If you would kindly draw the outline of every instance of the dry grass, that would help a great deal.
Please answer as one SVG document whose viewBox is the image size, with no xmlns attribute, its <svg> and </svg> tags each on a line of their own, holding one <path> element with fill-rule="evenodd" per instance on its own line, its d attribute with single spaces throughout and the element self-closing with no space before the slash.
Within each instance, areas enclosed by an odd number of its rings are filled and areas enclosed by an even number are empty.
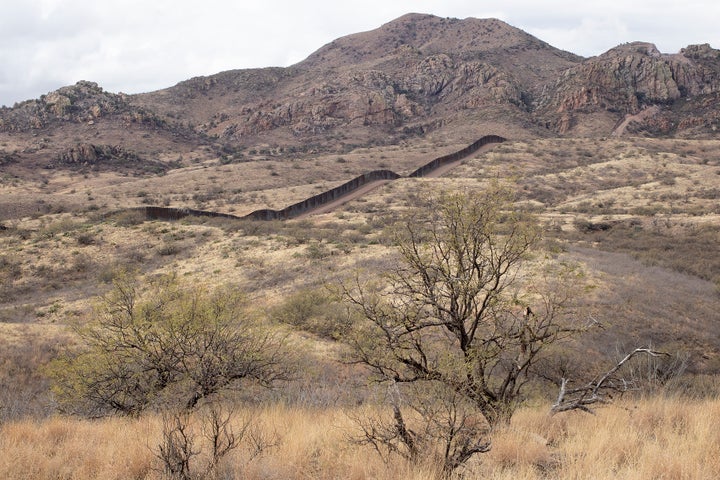
<svg viewBox="0 0 720 480">
<path fill-rule="evenodd" d="M 68 478 L 81 479 L 102 478 L 109 479 L 148 478 L 152 470 L 153 454 L 146 442 L 158 433 L 157 419 L 132 420 L 126 419 L 111 419 L 100 422 L 83 421 L 57 417 L 38 423 L 31 421 L 3 425 L 1 442 L 3 454 L 0 458 L 1 477 L 11 479 L 47 479 Z"/>
<path fill-rule="evenodd" d="M 660 478 L 669 479 L 713 479 L 720 470 L 720 433 L 716 427 L 720 419 L 720 400 L 693 401 L 658 397 L 635 401 L 626 401 L 601 410 L 594 416 L 580 413 L 548 416 L 546 408 L 526 408 L 518 411 L 511 425 L 495 433 L 492 451 L 471 462 L 464 473 L 470 478 L 513 479 L 555 478 L 634 479 Z M 0 477 L 10 479 L 52 479 L 59 478 L 152 479 L 161 477 L 155 453 L 161 434 L 161 420 L 155 415 L 137 419 L 111 419 L 92 421 L 57 417 L 41 422 L 26 421 L 4 425 L 0 432 Z M 277 444 L 250 461 L 250 451 L 244 447 L 234 451 L 221 468 L 227 478 L 266 479 L 431 479 L 439 477 L 431 466 L 411 466 L 398 459 L 385 465 L 371 450 L 352 444 L 349 440 L 356 428 L 344 412 L 337 410 L 303 410 L 277 406 L 255 411 L 245 411 Z M 194 425 L 197 444 L 201 446 L 198 425 Z"/>
<path fill-rule="evenodd" d="M 689 402 L 676 399 L 654 398 L 603 410 L 595 416 L 578 414 L 550 417 L 533 410 L 520 411 L 507 431 L 500 435 L 482 468 L 490 478 L 512 478 L 519 479 L 546 478 L 611 478 L 634 479 L 660 478 L 673 479 L 714 479 L 720 466 L 720 434 L 711 426 L 720 414 L 720 403 L 716 400 L 701 402 Z"/>
</svg>

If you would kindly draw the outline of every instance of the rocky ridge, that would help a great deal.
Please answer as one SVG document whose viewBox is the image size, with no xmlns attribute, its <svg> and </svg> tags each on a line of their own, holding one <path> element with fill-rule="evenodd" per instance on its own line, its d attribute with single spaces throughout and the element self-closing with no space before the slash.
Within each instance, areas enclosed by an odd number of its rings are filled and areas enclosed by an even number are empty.
<svg viewBox="0 0 720 480">
<path fill-rule="evenodd" d="M 60 122 L 87 123 L 92 124 L 100 118 L 111 116 L 118 116 L 127 123 L 141 123 L 162 125 L 163 121 L 156 116 L 149 112 L 131 105 L 128 95 L 106 92 L 94 82 L 80 81 L 74 85 L 64 87 L 42 96 L 38 99 L 25 101 L 11 109 L 3 108 L 0 112 L 0 131 L 16 132 L 43 129 Z"/>
<path fill-rule="evenodd" d="M 546 87 L 545 94 L 541 96 L 537 111 L 539 115 L 554 119 L 554 127 L 560 134 L 572 130 L 578 115 L 603 111 L 635 115 L 648 106 L 662 106 L 667 113 L 676 103 L 697 97 L 707 97 L 720 91 L 720 51 L 712 49 L 709 45 L 696 45 L 685 48 L 678 54 L 661 54 L 653 43 L 635 42 L 614 48 L 600 56 L 589 59 L 579 65 L 564 72 L 556 82 Z M 681 122 L 676 122 L 676 130 L 684 130 Z M 663 133 L 672 133 L 668 127 Z"/>
</svg>

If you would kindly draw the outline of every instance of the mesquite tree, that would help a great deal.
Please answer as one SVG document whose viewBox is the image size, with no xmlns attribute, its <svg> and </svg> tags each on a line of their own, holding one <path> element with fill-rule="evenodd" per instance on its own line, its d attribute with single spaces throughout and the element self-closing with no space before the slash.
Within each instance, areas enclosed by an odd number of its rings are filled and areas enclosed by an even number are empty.
<svg viewBox="0 0 720 480">
<path fill-rule="evenodd" d="M 364 439 L 375 446 L 384 445 L 390 450 L 403 450 L 410 458 L 419 454 L 420 428 L 410 429 L 406 423 L 418 417 L 426 426 L 431 419 L 422 415 L 402 413 L 430 411 L 428 396 L 453 408 L 436 407 L 435 412 L 443 411 L 450 441 L 444 448 L 444 469 L 453 469 L 475 453 L 488 450 L 487 442 L 478 439 L 499 423 L 508 422 L 523 394 L 523 389 L 533 377 L 533 368 L 550 346 L 565 337 L 583 330 L 572 314 L 571 302 L 574 298 L 577 270 L 558 262 L 547 270 L 535 257 L 532 269 L 523 269 L 539 240 L 538 230 L 533 220 L 512 211 L 511 197 L 506 189 L 495 186 L 486 191 L 443 194 L 432 200 L 424 216 L 416 215 L 405 222 L 396 239 L 401 261 L 382 280 L 373 285 L 359 282 L 345 289 L 346 298 L 361 312 L 366 321 L 359 326 L 351 339 L 351 361 L 367 365 L 379 379 L 399 388 L 400 394 L 389 395 L 394 411 L 388 428 L 364 425 Z"/>
<path fill-rule="evenodd" d="M 283 338 L 253 317 L 242 295 L 232 288 L 208 289 L 202 286 L 185 286 L 172 277 L 166 277 L 147 285 L 124 273 L 115 279 L 113 289 L 101 299 L 90 322 L 75 327 L 81 345 L 51 365 L 51 374 L 55 381 L 54 390 L 64 410 L 93 416 L 114 413 L 134 415 L 151 406 L 173 406 L 192 408 L 201 400 L 223 391 L 242 386 L 246 380 L 266 387 L 288 377 L 290 370 Z"/>
</svg>

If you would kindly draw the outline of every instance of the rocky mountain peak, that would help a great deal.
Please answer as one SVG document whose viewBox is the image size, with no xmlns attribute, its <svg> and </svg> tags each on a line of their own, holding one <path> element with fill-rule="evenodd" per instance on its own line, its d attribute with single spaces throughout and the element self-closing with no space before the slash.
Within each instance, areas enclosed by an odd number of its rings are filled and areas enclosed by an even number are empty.
<svg viewBox="0 0 720 480">
<path fill-rule="evenodd" d="M 356 65 L 378 60 L 396 53 L 398 49 L 424 56 L 442 53 L 450 53 L 461 58 L 475 57 L 484 52 L 522 48 L 551 48 L 549 45 L 514 27 L 498 19 L 483 19 L 469 18 L 462 20 L 454 18 L 443 18 L 431 15 L 411 13 L 383 25 L 375 30 L 354 34 L 339 38 L 319 49 L 300 64 L 305 67 L 327 65 Z"/>
<path fill-rule="evenodd" d="M 663 55 L 658 49 L 655 44 L 646 42 L 636 41 L 638 42 L 629 42 L 615 47 L 600 55 L 599 58 L 603 58 L 607 59 L 620 57 L 637 56 L 647 56 L 655 58 L 659 58 Z"/>
<path fill-rule="evenodd" d="M 82 80 L 73 85 L 63 87 L 43 95 L 38 99 L 25 101 L 11 109 L 3 109 L 0 115 L 0 131 L 15 131 L 19 132 L 42 129 L 63 123 L 88 123 L 92 124 L 99 119 L 109 117 L 119 117 L 126 122 L 153 123 L 162 123 L 155 115 L 140 108 L 136 108 L 130 104 L 128 95 L 106 92 L 97 83 Z"/>
<path fill-rule="evenodd" d="M 705 60 L 716 61 L 720 60 L 720 50 L 715 49 L 711 47 L 707 42 L 706 44 L 690 45 L 685 48 L 681 49 L 681 54 L 688 58 L 696 60 Z"/>
<path fill-rule="evenodd" d="M 86 81 L 79 81 L 74 85 L 62 87 L 42 96 L 38 99 L 24 102 L 6 112 L 0 119 L 0 130 L 23 131 L 42 128 L 54 122 L 61 121 L 82 122 L 93 121 L 101 116 L 117 112 L 127 105 L 122 95 L 106 92 L 94 82 Z"/>
<path fill-rule="evenodd" d="M 633 42 L 618 46 L 599 56 L 591 58 L 568 70 L 552 85 L 545 90 L 547 94 L 541 99 L 539 112 L 548 116 L 554 116 L 555 128 L 564 134 L 578 125 L 580 116 L 599 113 L 614 122 L 626 115 L 634 115 L 649 107 L 662 107 L 668 112 L 676 103 L 698 96 L 709 95 L 720 92 L 720 55 L 708 45 L 687 47 L 678 54 L 662 54 L 653 43 Z M 662 130 L 667 133 L 675 126 L 683 123 L 664 118 Z"/>
</svg>

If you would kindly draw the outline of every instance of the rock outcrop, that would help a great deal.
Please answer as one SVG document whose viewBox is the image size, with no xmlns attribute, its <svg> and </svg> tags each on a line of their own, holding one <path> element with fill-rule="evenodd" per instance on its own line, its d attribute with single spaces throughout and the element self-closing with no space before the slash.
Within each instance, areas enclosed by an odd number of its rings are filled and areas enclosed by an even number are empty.
<svg viewBox="0 0 720 480">
<path fill-rule="evenodd" d="M 125 169 L 130 169 L 135 172 L 143 172 L 147 174 L 153 174 L 162 173 L 175 165 L 144 159 L 134 152 L 123 147 L 115 145 L 100 145 L 85 143 L 80 143 L 59 153 L 44 167 L 48 169 L 59 168 L 66 168 L 76 170 L 92 170 L 111 169 L 117 171 L 121 171 Z"/>
<path fill-rule="evenodd" d="M 567 70 L 554 84 L 547 87 L 539 102 L 538 113 L 545 118 L 554 119 L 555 126 L 562 134 L 573 127 L 572 117 L 580 113 L 591 113 L 601 111 L 613 112 L 619 116 L 636 114 L 646 107 L 658 104 L 669 108 L 676 102 L 691 97 L 707 95 L 720 91 L 720 76 L 718 72 L 720 65 L 720 52 L 707 46 L 690 46 L 678 54 L 668 55 L 660 53 L 653 44 L 637 42 L 616 47 L 602 55 L 587 60 L 578 66 Z"/>
<path fill-rule="evenodd" d="M 80 123 L 94 122 L 100 118 L 112 116 L 119 118 L 128 123 L 146 123 L 160 126 L 165 122 L 157 116 L 143 109 L 132 106 L 128 101 L 128 95 L 106 92 L 94 82 L 84 81 L 79 81 L 75 85 L 63 87 L 40 97 L 39 99 L 26 101 L 11 109 L 3 108 L 0 112 L 0 131 L 15 132 L 21 132 L 41 129 L 61 122 Z"/>
<path fill-rule="evenodd" d="M 118 146 L 104 145 L 97 145 L 82 143 L 59 154 L 55 160 L 56 164 L 70 165 L 93 165 L 104 161 L 115 160 L 138 161 L 139 157 L 133 153 L 129 152 Z"/>
</svg>

